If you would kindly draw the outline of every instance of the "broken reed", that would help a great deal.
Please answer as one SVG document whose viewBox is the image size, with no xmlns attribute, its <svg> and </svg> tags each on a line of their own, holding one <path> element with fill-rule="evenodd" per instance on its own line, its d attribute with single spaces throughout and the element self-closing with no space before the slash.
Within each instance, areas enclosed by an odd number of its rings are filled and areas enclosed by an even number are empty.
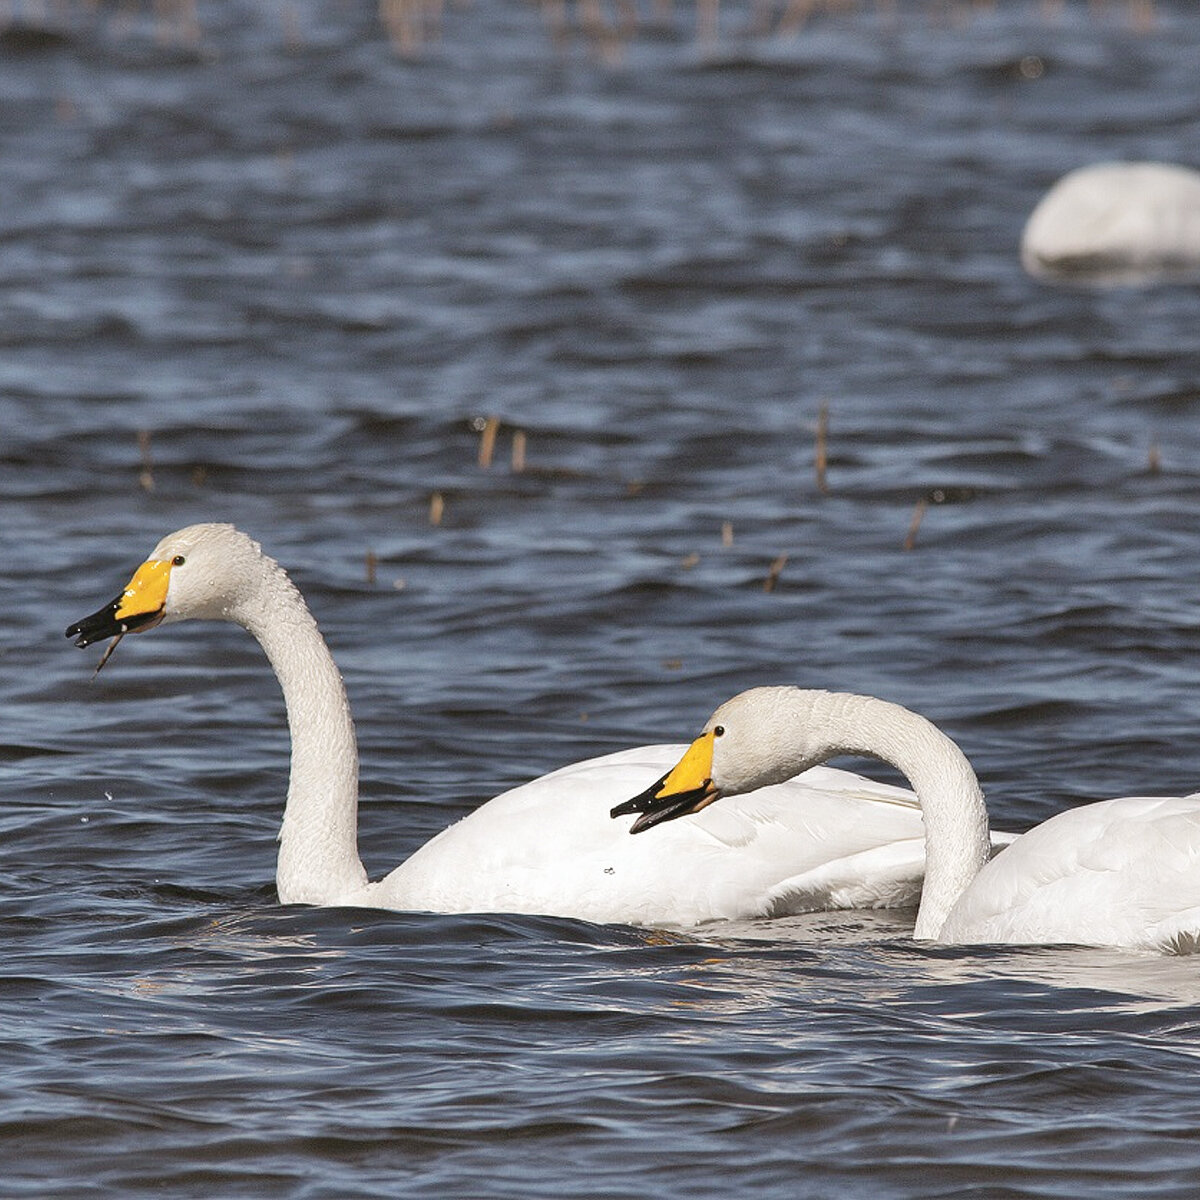
<svg viewBox="0 0 1200 1200">
<path fill-rule="evenodd" d="M 155 485 L 151 452 L 151 433 L 147 430 L 138 431 L 137 437 L 140 460 L 139 484 L 144 491 L 153 492 Z"/>
<path fill-rule="evenodd" d="M 477 462 L 479 467 L 486 470 L 491 466 L 500 424 L 499 418 L 493 416 L 485 419 L 482 424 L 477 455 Z"/>
<path fill-rule="evenodd" d="M 500 418 L 492 416 L 475 421 L 480 433 L 480 438 L 477 453 L 477 463 L 480 468 L 486 470 L 490 468 L 494 458 L 498 436 L 501 426 Z M 528 438 L 524 430 L 513 430 L 510 463 L 512 473 L 522 473 L 526 467 Z"/>
<path fill-rule="evenodd" d="M 928 501 L 924 498 L 920 498 L 916 504 L 912 516 L 909 529 L 903 544 L 903 549 L 908 552 L 914 549 L 918 532 L 928 507 Z"/>
<path fill-rule="evenodd" d="M 763 590 L 768 593 L 773 591 L 788 560 L 788 555 L 784 553 L 776 557 L 771 564 L 763 585 Z"/>
<path fill-rule="evenodd" d="M 828 411 L 828 404 L 823 402 L 819 409 L 816 431 L 815 464 L 816 485 L 821 494 L 827 494 L 829 490 L 826 477 L 827 461 Z"/>
</svg>

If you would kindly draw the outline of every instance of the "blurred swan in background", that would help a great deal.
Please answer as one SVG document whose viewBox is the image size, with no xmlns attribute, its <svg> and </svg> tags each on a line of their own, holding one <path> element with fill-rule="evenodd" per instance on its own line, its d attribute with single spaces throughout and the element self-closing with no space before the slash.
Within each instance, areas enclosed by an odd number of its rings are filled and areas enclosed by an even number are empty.
<svg viewBox="0 0 1200 1200">
<path fill-rule="evenodd" d="M 1096 278 L 1101 281 L 1132 281 L 1200 270 L 1200 172 L 1167 163 L 1102 163 L 1074 170 L 1059 180 L 1036 206 L 1025 227 L 1021 241 L 1021 260 L 1026 270 L 1035 276 Z"/>
</svg>

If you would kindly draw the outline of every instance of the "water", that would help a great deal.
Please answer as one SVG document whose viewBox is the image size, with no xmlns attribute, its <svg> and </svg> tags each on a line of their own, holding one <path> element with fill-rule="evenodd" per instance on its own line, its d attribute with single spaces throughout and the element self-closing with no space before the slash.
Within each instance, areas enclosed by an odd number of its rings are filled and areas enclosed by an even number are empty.
<svg viewBox="0 0 1200 1200">
<path fill-rule="evenodd" d="M 1085 162 L 1133 156 L 1200 164 L 1199 16 L 1190 4 L 1158 5 L 1153 29 L 1136 31 L 1120 7 L 1011 5 L 968 21 L 903 7 L 894 23 L 866 11 L 815 21 L 796 40 L 738 37 L 734 9 L 716 50 L 697 49 L 684 11 L 635 40 L 618 67 L 596 62 L 578 43 L 556 56 L 530 5 L 450 7 L 443 40 L 413 62 L 392 55 L 368 8 L 202 5 L 200 47 L 156 41 L 148 17 L 118 27 L 119 9 L 47 11 L 53 36 L 9 29 L 0 39 L 0 383 L 4 643 L 0 1040 L 0 1192 L 11 1197 L 1194 1196 L 1200 991 L 1195 962 L 1071 948 L 931 949 L 907 941 L 911 913 L 826 914 L 681 934 L 551 920 L 278 908 L 271 883 L 287 753 L 279 693 L 254 643 L 234 628 L 189 625 L 126 640 L 98 680 L 61 630 L 111 596 L 162 534 L 194 520 L 234 520 L 291 569 L 335 649 L 357 715 L 363 763 L 362 854 L 375 877 L 489 795 L 557 765 L 625 745 L 687 738 L 719 701 L 749 685 L 779 682 L 873 692 L 920 708 L 960 742 L 981 772 L 996 825 L 1020 829 L 1069 805 L 1118 793 L 1196 789 L 1200 304 L 1195 287 L 1056 289 L 1023 276 L 1016 255 L 1022 221 L 1055 177 Z M 829 411 L 828 494 L 816 490 L 812 441 L 822 403 Z M 502 419 L 494 464 L 477 465 L 480 420 Z M 903 549 L 917 501 L 937 491 L 914 540 Z M 509 464 L 516 430 L 526 434 L 526 470 Z"/>
</svg>

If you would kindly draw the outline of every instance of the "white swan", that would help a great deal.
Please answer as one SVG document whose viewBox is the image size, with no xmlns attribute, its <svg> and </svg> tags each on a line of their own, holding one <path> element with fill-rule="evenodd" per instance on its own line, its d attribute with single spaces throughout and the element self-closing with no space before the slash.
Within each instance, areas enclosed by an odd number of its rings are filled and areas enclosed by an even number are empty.
<svg viewBox="0 0 1200 1200">
<path fill-rule="evenodd" d="M 577 763 L 502 794 L 434 838 L 379 882 L 369 883 L 357 849 L 357 752 L 354 730 L 341 677 L 312 616 L 284 571 L 232 525 L 195 525 L 164 538 L 116 601 L 66 631 L 82 645 L 190 617 L 229 620 L 244 626 L 260 642 L 282 685 L 292 742 L 291 770 L 275 880 L 281 903 L 335 904 L 449 912 L 500 911 L 563 915 L 603 922 L 686 926 L 713 919 L 735 919 L 829 908 L 902 906 L 916 902 L 923 868 L 923 824 L 912 793 L 828 768 L 660 831 L 656 838 L 634 838 L 607 814 L 611 806 L 663 773 L 680 756 L 681 746 L 650 746 Z"/>
<path fill-rule="evenodd" d="M 1094 277 L 1116 281 L 1146 279 L 1160 274 L 1200 269 L 1200 173 L 1171 163 L 1102 163 L 1074 170 L 1059 180 L 1040 201 L 1028 220 L 1021 238 L 1021 262 L 1033 275 Z"/>
<path fill-rule="evenodd" d="M 723 796 L 736 796 L 779 782 L 841 753 L 866 754 L 891 762 L 914 785 L 927 825 L 926 874 L 913 937 L 952 943 L 1073 943 L 1164 951 L 1200 949 L 1200 794 L 1179 798 L 1128 797 L 1090 804 L 1058 814 L 1015 840 L 989 862 L 988 816 L 975 774 L 959 747 L 927 720 L 897 705 L 870 697 L 786 688 L 759 688 L 745 692 L 718 708 L 674 770 L 642 795 L 617 807 L 617 812 L 641 812 L 635 831 L 705 808 Z"/>
</svg>

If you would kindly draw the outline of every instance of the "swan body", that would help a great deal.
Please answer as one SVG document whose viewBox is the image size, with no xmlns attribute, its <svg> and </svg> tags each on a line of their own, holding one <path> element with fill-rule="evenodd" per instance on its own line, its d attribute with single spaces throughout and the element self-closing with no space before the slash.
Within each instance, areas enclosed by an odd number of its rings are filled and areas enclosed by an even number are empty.
<svg viewBox="0 0 1200 1200">
<path fill-rule="evenodd" d="M 1200 268 L 1200 172 L 1169 163 L 1101 163 L 1072 171 L 1059 180 L 1036 206 L 1024 229 L 1021 242 L 1021 261 L 1030 274 L 1098 276 L 1125 279 Z"/>
<path fill-rule="evenodd" d="M 1074 943 L 1171 952 L 1194 951 L 1200 931 L 1200 794 L 1181 797 L 1125 797 L 1087 804 L 1058 814 L 1019 837 L 1006 852 L 987 864 L 952 909 L 938 937 L 946 942 Z"/>
<path fill-rule="evenodd" d="M 291 771 L 281 831 L 276 879 L 280 902 L 452 912 L 499 911 L 569 916 L 595 921 L 684 927 L 716 919 L 740 919 L 830 908 L 907 906 L 919 896 L 924 865 L 923 822 L 913 793 L 825 766 L 663 828 L 652 838 L 630 837 L 628 823 L 609 818 L 609 807 L 664 773 L 684 750 L 682 746 L 649 746 L 576 763 L 504 793 L 440 833 L 380 881 L 369 882 L 357 849 L 357 745 L 343 682 L 313 617 L 287 574 L 248 537 L 229 525 L 191 525 L 162 540 L 115 601 L 67 630 L 80 645 L 194 617 L 240 623 L 260 642 L 282 686 L 291 736 Z"/>
<path fill-rule="evenodd" d="M 635 826 L 644 828 L 708 806 L 723 797 L 745 795 L 761 784 L 776 783 L 841 753 L 867 754 L 889 761 L 914 784 L 927 826 L 925 883 L 914 932 L 915 938 L 954 943 L 1074 943 L 1169 952 L 1200 949 L 1200 794 L 1183 797 L 1127 797 L 1090 804 L 1057 815 L 1015 839 L 990 860 L 986 809 L 975 774 L 959 748 L 927 720 L 901 707 L 875 698 L 786 688 L 759 688 L 743 693 L 718 709 L 678 765 L 654 786 L 619 809 L 644 813 Z"/>
</svg>

